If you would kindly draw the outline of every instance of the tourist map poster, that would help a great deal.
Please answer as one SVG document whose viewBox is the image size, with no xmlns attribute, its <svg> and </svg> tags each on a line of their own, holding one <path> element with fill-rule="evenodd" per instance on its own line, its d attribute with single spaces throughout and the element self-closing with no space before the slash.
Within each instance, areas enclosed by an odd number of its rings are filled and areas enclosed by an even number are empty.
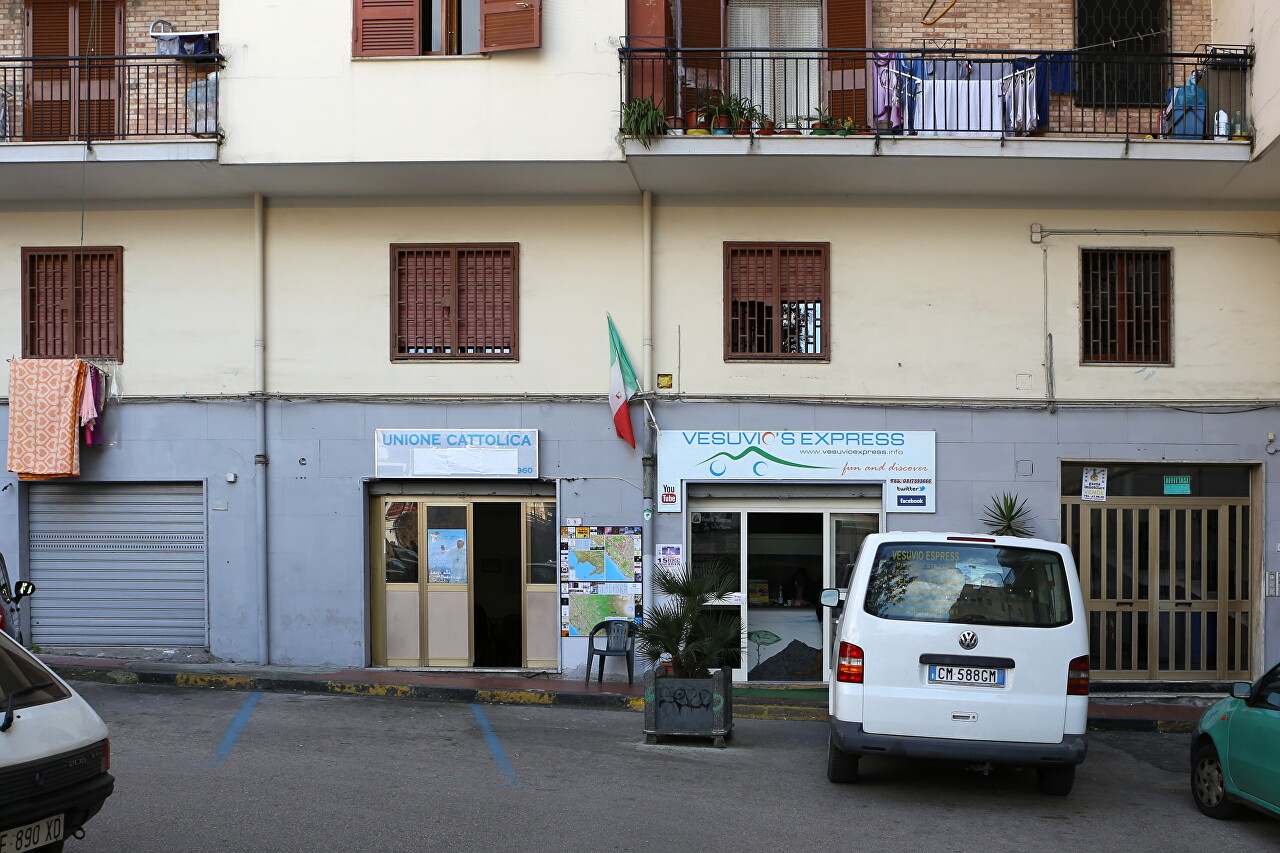
<svg viewBox="0 0 1280 853">
<path fill-rule="evenodd" d="M 601 526 L 597 527 L 560 527 L 560 574 L 562 636 L 588 636 L 595 625 L 607 619 L 616 618 L 639 620 L 642 615 L 642 570 L 643 558 L 641 528 L 637 526 Z"/>
</svg>

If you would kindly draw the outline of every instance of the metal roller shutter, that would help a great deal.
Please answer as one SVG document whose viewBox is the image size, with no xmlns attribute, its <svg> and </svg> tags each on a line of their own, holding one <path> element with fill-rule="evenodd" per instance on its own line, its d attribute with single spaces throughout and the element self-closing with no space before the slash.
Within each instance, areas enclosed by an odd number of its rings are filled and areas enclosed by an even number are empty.
<svg viewBox="0 0 1280 853">
<path fill-rule="evenodd" d="M 32 640 L 41 645 L 136 646 L 207 646 L 205 523 L 204 492 L 200 483 L 152 484 L 31 484 L 28 506 L 29 572 L 38 592 L 31 598 Z"/>
</svg>

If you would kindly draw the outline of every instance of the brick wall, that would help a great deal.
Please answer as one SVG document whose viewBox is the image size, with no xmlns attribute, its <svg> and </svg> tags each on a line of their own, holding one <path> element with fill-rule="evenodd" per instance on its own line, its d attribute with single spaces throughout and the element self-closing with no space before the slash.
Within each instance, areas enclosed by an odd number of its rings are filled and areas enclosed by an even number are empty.
<svg viewBox="0 0 1280 853">
<path fill-rule="evenodd" d="M 924 26 L 919 22 L 929 3 L 903 0 L 873 0 L 873 27 L 875 44 L 884 47 L 917 47 L 921 38 L 960 39 L 959 47 L 975 49 L 1069 49 L 1074 47 L 1074 2 L 1070 0 L 959 0 L 951 11 L 933 26 Z M 1210 41 L 1212 0 L 1172 0 L 1172 50 L 1179 52 L 1193 50 L 1197 44 Z M 951 0 L 938 0 L 933 14 L 940 12 Z"/>
<path fill-rule="evenodd" d="M 219 0 L 126 0 L 125 54 L 151 54 L 155 51 L 154 41 L 147 35 L 152 21 L 160 19 L 171 21 L 177 31 L 217 29 Z M 23 0 L 0 0 L 0 56 L 20 56 L 24 54 Z"/>
</svg>

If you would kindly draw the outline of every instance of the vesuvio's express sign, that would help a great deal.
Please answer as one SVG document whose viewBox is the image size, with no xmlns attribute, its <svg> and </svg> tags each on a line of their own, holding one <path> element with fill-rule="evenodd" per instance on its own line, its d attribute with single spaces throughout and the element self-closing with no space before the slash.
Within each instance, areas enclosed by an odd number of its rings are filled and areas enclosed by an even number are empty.
<svg viewBox="0 0 1280 853">
<path fill-rule="evenodd" d="M 538 430 L 392 429 L 376 429 L 375 434 L 375 472 L 380 477 L 447 478 L 472 477 L 515 478 L 536 478 L 538 474 Z"/>
<path fill-rule="evenodd" d="M 935 433 L 931 431 L 853 430 L 839 431 L 747 431 L 702 430 L 696 431 L 662 431 L 658 439 L 658 510 L 664 512 L 682 511 L 684 481 L 724 481 L 743 482 L 781 480 L 883 482 L 886 512 L 935 512 Z"/>
</svg>

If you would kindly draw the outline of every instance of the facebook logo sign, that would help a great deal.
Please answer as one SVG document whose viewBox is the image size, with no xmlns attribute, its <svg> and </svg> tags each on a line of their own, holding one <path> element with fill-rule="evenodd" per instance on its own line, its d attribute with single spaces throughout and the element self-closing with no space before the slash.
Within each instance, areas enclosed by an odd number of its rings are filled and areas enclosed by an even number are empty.
<svg viewBox="0 0 1280 853">
<path fill-rule="evenodd" d="M 926 500 L 924 496 L 911 496 L 899 495 L 897 498 L 897 506 L 923 506 L 926 504 Z"/>
</svg>

